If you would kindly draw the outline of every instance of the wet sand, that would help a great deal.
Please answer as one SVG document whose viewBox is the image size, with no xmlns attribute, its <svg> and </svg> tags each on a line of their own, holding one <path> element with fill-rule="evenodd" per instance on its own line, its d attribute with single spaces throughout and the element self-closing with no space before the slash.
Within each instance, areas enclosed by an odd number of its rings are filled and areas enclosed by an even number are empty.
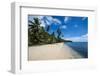
<svg viewBox="0 0 100 76">
<path fill-rule="evenodd" d="M 50 44 L 38 46 L 33 46 L 29 47 L 28 54 L 28 59 L 29 61 L 36 60 L 48 60 L 61 59 L 72 59 L 81 58 L 83 57 L 70 47 L 66 45 L 63 43 L 57 43 L 55 44 Z"/>
</svg>

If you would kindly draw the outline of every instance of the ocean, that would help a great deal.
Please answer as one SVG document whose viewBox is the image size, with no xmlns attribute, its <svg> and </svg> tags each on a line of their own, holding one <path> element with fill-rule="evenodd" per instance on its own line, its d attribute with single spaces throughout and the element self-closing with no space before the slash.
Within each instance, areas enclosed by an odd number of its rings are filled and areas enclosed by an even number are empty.
<svg viewBox="0 0 100 76">
<path fill-rule="evenodd" d="M 65 42 L 65 45 L 67 45 L 77 52 L 84 58 L 88 58 L 88 42 Z"/>
</svg>

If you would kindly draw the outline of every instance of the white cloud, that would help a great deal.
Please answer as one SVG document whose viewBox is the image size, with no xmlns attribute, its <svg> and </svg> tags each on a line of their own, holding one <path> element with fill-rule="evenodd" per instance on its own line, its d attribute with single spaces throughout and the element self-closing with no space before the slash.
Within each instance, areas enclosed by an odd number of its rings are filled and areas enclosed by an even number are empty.
<svg viewBox="0 0 100 76">
<path fill-rule="evenodd" d="M 64 21 L 66 24 L 69 20 L 69 17 L 65 17 Z"/>
<path fill-rule="evenodd" d="M 50 16 L 29 16 L 29 20 L 33 20 L 34 22 L 33 18 L 39 18 L 40 22 L 42 23 L 39 25 L 45 27 L 47 25 L 51 25 L 52 21 L 52 17 Z"/>
<path fill-rule="evenodd" d="M 88 37 L 88 34 L 84 34 L 86 35 L 82 35 L 81 37 Z"/>
<path fill-rule="evenodd" d="M 33 18 L 39 18 L 39 19 L 41 23 L 41 25 L 39 25 L 45 27 L 47 25 L 51 25 L 52 23 L 57 24 L 61 24 L 61 21 L 59 19 L 51 17 L 52 16 L 29 16 L 29 20 L 33 20 Z"/>
<path fill-rule="evenodd" d="M 87 42 L 88 38 L 88 35 L 86 34 L 84 35 L 79 36 L 81 37 L 75 37 L 69 38 L 66 40 L 71 40 L 75 42 Z"/>
<path fill-rule="evenodd" d="M 88 17 L 83 17 L 82 20 L 84 20 Z"/>
<path fill-rule="evenodd" d="M 46 25 L 51 25 L 52 23 L 46 20 L 45 21 Z"/>
<path fill-rule="evenodd" d="M 29 20 L 34 22 L 34 18 L 38 18 L 39 19 L 41 23 L 40 26 L 41 26 L 45 27 L 45 23 L 43 18 L 45 17 L 43 16 L 29 16 L 28 19 Z"/>
<path fill-rule="evenodd" d="M 59 24 L 61 24 L 61 21 L 55 18 L 53 18 L 53 22 Z"/>
<path fill-rule="evenodd" d="M 41 23 L 40 26 L 41 26 L 45 27 L 45 23 L 43 18 L 45 17 L 43 16 L 37 16 L 37 19 L 38 17 Z"/>
<path fill-rule="evenodd" d="M 46 16 L 47 23 L 48 21 L 50 25 L 51 24 L 54 23 L 57 24 L 61 24 L 61 21 L 59 19 L 51 17 L 52 16 Z"/>
<path fill-rule="evenodd" d="M 45 23 L 42 19 L 40 26 L 41 26 L 45 27 Z"/>
<path fill-rule="evenodd" d="M 53 18 L 50 16 L 44 16 L 44 19 L 43 19 L 46 25 L 51 25 L 52 23 Z"/>
<path fill-rule="evenodd" d="M 66 25 L 62 25 L 61 28 L 62 29 L 66 29 L 68 27 Z"/>
<path fill-rule="evenodd" d="M 43 20 L 44 16 L 39 16 L 37 17 L 41 20 Z"/>
<path fill-rule="evenodd" d="M 50 22 L 52 22 L 53 18 L 50 16 L 45 16 L 45 19 Z"/>
</svg>

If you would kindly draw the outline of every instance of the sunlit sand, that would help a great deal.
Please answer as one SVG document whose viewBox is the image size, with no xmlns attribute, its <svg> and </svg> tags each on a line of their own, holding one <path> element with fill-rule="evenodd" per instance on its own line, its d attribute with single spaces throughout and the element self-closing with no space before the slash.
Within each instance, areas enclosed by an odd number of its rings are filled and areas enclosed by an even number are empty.
<svg viewBox="0 0 100 76">
<path fill-rule="evenodd" d="M 58 43 L 54 44 L 50 44 L 37 46 L 33 46 L 29 47 L 28 52 L 28 60 L 32 60 L 30 61 L 35 60 L 47 60 L 60 59 L 69 59 L 82 58 L 82 56 L 70 47 L 66 45 L 63 43 Z"/>
</svg>

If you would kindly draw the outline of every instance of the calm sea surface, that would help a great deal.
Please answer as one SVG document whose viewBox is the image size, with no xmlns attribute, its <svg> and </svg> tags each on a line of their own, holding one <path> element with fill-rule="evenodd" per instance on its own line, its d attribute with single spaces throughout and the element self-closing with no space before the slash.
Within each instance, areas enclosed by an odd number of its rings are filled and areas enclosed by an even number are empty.
<svg viewBox="0 0 100 76">
<path fill-rule="evenodd" d="M 67 45 L 71 47 L 73 49 L 80 54 L 85 58 L 88 58 L 88 42 L 66 42 L 65 45 Z"/>
</svg>

